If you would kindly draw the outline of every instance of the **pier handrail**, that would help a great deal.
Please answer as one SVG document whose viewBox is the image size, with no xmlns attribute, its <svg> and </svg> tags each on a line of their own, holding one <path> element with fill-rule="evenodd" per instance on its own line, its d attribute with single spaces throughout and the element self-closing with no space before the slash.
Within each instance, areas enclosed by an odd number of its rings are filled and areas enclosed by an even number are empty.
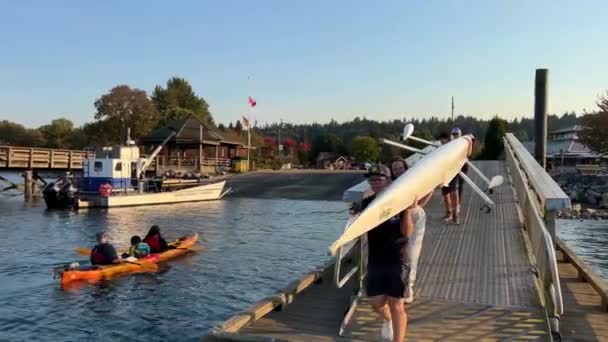
<svg viewBox="0 0 608 342">
<path fill-rule="evenodd" d="M 559 316 L 563 314 L 563 302 L 556 257 L 554 240 L 547 227 L 546 220 L 554 224 L 554 218 L 548 218 L 547 216 L 553 215 L 555 210 L 569 207 L 570 201 L 559 187 L 516 138 L 513 134 L 509 133 L 504 137 L 505 154 L 510 177 L 514 186 L 518 204 L 523 218 L 523 223 L 528 234 L 537 274 L 541 281 L 545 304 L 553 333 L 558 331 Z"/>
<path fill-rule="evenodd" d="M 350 269 L 345 276 L 341 280 L 340 275 L 340 271 L 341 267 L 334 267 L 334 281 L 337 287 L 338 288 L 342 288 L 352 277 L 359 269 L 358 262 L 357 264 Z M 361 239 L 357 239 L 354 244 L 352 243 L 340 248 L 336 257 L 336 265 L 341 265 L 342 260 L 343 256 L 348 254 L 352 249 L 356 243 L 358 243 Z"/>
<path fill-rule="evenodd" d="M 505 137 L 505 145 L 509 145 L 509 147 L 519 162 L 522 170 L 527 177 L 528 184 L 533 190 L 535 196 L 540 205 L 541 215 L 544 219 L 548 231 L 555 242 L 555 222 L 557 215 L 557 211 L 571 208 L 571 204 L 570 199 L 560 187 L 547 173 L 522 144 L 512 133 L 507 133 Z"/>
</svg>

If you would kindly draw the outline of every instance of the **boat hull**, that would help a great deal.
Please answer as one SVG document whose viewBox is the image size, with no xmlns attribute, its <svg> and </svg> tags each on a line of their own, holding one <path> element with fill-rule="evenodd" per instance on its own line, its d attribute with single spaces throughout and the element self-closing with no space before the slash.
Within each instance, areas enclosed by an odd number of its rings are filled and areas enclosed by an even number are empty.
<svg viewBox="0 0 608 342">
<path fill-rule="evenodd" d="M 339 248 L 380 225 L 385 221 L 401 212 L 413 204 L 415 198 L 421 198 L 439 186 L 446 186 L 459 172 L 471 154 L 473 137 L 468 135 L 459 138 L 439 147 L 425 156 L 405 173 L 392 183 L 389 187 L 376 197 L 368 207 L 360 213 L 358 217 L 347 227 L 343 233 L 329 248 L 330 254 L 335 255 Z"/>
<path fill-rule="evenodd" d="M 83 195 L 78 199 L 77 208 L 101 208 L 122 207 L 148 205 L 168 204 L 188 202 L 207 201 L 220 199 L 224 194 L 225 181 L 221 181 L 216 183 L 201 185 L 173 191 L 153 193 L 145 193 L 141 194 L 137 193 L 121 195 L 113 195 L 106 197 L 95 195 Z"/>
</svg>

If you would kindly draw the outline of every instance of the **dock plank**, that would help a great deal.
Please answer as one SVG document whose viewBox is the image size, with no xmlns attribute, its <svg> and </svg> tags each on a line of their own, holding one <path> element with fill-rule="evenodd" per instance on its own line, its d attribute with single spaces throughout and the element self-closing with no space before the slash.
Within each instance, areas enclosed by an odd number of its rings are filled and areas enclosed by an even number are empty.
<svg viewBox="0 0 608 342">
<path fill-rule="evenodd" d="M 608 312 L 602 309 L 602 298 L 592 285 L 579 279 L 577 269 L 570 263 L 564 260 L 563 253 L 558 251 L 557 254 L 561 285 L 564 304 L 564 313 L 560 320 L 560 331 L 565 341 L 608 341 Z"/>
</svg>

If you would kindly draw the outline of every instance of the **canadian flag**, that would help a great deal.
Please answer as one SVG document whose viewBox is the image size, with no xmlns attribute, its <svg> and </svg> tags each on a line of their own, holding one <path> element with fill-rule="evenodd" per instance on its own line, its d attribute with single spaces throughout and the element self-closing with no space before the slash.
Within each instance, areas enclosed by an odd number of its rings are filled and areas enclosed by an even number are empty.
<svg viewBox="0 0 608 342">
<path fill-rule="evenodd" d="M 248 98 L 248 101 L 251 107 L 255 107 L 257 103 L 250 95 Z"/>
</svg>

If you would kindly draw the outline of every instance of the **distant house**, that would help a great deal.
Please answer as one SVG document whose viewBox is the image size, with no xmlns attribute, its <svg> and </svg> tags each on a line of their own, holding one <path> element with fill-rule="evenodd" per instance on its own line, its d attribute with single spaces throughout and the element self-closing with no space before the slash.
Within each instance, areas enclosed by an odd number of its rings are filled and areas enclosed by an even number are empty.
<svg viewBox="0 0 608 342">
<path fill-rule="evenodd" d="M 577 133 L 583 129 L 579 124 L 565 129 L 556 130 L 549 132 L 546 150 L 547 169 L 555 170 L 560 168 L 565 171 L 574 171 L 577 169 L 586 169 L 585 165 L 598 165 L 608 163 L 608 156 L 601 157 L 592 151 L 586 146 L 580 142 Z M 535 142 L 531 141 L 522 143 L 533 156 L 535 152 Z"/>
<path fill-rule="evenodd" d="M 351 168 L 352 160 L 351 158 L 343 156 L 339 156 L 334 162 L 334 168 L 337 169 L 349 169 Z"/>
<path fill-rule="evenodd" d="M 317 168 L 324 169 L 350 169 L 353 161 L 351 157 L 342 156 L 337 153 L 329 152 L 321 152 L 316 159 L 315 163 Z"/>
<path fill-rule="evenodd" d="M 339 157 L 339 154 L 331 152 L 320 152 L 315 161 L 316 168 L 324 169 L 328 169 L 336 158 Z"/>
<path fill-rule="evenodd" d="M 139 143 L 144 149 L 144 153 L 149 154 L 169 136 L 173 130 L 177 132 L 165 145 L 156 159 L 157 172 L 170 169 L 175 171 L 180 170 L 191 172 L 213 172 L 217 167 L 230 168 L 233 160 L 247 157 L 247 146 L 239 142 L 227 138 L 214 128 L 204 123 L 195 116 L 191 116 L 171 122 L 165 126 L 157 129 L 140 139 Z"/>
</svg>

